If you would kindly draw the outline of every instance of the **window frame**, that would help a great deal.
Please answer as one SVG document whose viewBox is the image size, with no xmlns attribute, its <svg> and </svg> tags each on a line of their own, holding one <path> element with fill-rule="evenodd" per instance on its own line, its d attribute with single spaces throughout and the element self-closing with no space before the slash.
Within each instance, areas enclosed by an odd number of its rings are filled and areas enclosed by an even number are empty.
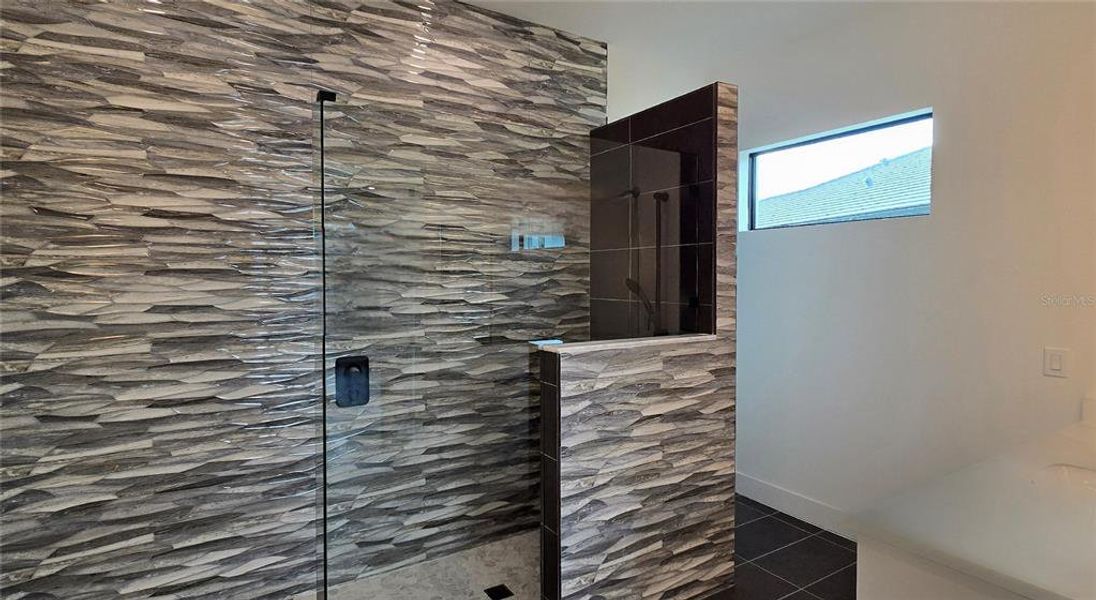
<svg viewBox="0 0 1096 600">
<path fill-rule="evenodd" d="M 815 226 L 821 226 L 862 221 L 884 220 L 929 215 L 906 215 L 858 218 L 836 221 L 791 224 L 756 227 L 756 199 L 755 195 L 756 171 L 756 157 L 766 154 L 859 134 L 918 121 L 934 118 L 934 110 L 931 107 L 833 130 L 747 150 L 741 153 L 740 162 L 746 163 L 745 176 L 741 178 L 740 194 L 746 197 L 746 220 L 740 222 L 740 231 L 758 231 Z M 931 206 L 931 181 L 930 183 L 930 208 Z M 933 170 L 930 164 L 930 178 Z"/>
</svg>

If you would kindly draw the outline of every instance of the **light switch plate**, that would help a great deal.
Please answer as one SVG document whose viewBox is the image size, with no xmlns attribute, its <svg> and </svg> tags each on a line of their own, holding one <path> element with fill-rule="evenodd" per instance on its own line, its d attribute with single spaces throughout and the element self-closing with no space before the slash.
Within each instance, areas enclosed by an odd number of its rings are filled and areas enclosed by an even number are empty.
<svg viewBox="0 0 1096 600">
<path fill-rule="evenodd" d="M 1060 348 L 1045 347 L 1043 353 L 1043 372 L 1044 376 L 1066 378 L 1069 376 L 1070 366 L 1070 349 Z"/>
</svg>

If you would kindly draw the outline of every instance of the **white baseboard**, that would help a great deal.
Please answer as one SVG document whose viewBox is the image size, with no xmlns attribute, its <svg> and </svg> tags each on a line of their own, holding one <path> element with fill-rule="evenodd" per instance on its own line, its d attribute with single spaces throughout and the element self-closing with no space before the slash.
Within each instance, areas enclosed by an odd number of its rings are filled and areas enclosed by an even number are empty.
<svg viewBox="0 0 1096 600">
<path fill-rule="evenodd" d="M 824 529 L 856 540 L 855 529 L 848 514 L 837 508 L 820 501 L 743 473 L 739 471 L 736 475 L 736 491 L 742 495 L 775 508 L 787 514 Z"/>
</svg>

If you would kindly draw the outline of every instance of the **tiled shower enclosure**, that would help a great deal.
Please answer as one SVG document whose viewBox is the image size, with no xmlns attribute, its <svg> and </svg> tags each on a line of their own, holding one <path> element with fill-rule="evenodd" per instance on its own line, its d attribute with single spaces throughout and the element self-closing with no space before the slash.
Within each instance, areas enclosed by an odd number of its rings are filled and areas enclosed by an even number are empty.
<svg viewBox="0 0 1096 600">
<path fill-rule="evenodd" d="M 325 574 L 333 586 L 535 529 L 538 517 L 535 449 L 539 406 L 529 389 L 527 340 L 588 338 L 588 130 L 605 122 L 605 45 L 457 2 L 319 1 L 137 3 L 15 0 L 4 3 L 3 349 L 2 398 L 1 593 L 6 598 L 282 598 L 316 589 Z M 327 357 L 370 356 L 373 394 L 365 406 L 338 407 L 324 398 L 320 364 L 325 330 Z M 317 139 L 325 140 L 325 206 L 320 210 Z M 319 119 L 317 89 L 335 93 Z M 323 535 L 330 541 L 326 566 L 321 553 Z M 326 451 L 328 486 L 321 486 Z"/>
<path fill-rule="evenodd" d="M 599 112 L 580 114 L 588 92 L 596 89 L 603 48 L 566 41 L 571 56 L 592 70 L 561 68 L 547 82 L 506 64 L 494 75 L 519 89 L 526 85 L 554 105 L 496 96 L 423 98 L 423 107 L 334 101 L 324 107 L 327 392 L 328 579 L 340 581 L 411 565 L 537 528 L 539 465 L 537 426 L 540 408 L 529 375 L 529 339 L 585 340 L 589 335 L 589 261 L 588 132 Z M 338 357 L 369 357 L 372 395 L 367 405 L 337 407 L 333 377 Z"/>
</svg>

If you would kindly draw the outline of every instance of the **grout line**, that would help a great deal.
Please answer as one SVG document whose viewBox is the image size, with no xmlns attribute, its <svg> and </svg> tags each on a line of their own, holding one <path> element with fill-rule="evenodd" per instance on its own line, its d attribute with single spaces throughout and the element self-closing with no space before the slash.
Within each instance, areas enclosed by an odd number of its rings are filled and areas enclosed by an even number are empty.
<svg viewBox="0 0 1096 600">
<path fill-rule="evenodd" d="M 847 551 L 852 552 L 855 556 L 857 553 L 857 549 L 853 548 L 849 548 L 837 542 L 827 539 L 820 534 L 825 533 L 830 533 L 833 535 L 838 535 L 838 534 L 824 530 L 822 530 L 816 534 L 821 540 L 827 543 Z"/>
<path fill-rule="evenodd" d="M 736 520 L 735 524 L 735 528 L 759 521 L 764 518 L 772 515 L 763 515 L 761 516 L 747 521 L 739 522 Z"/>
<path fill-rule="evenodd" d="M 808 523 L 807 524 L 818 529 L 818 531 L 813 531 L 813 532 L 802 527 L 781 517 L 782 515 L 791 519 L 796 519 L 793 517 L 776 509 L 771 509 L 774 511 L 763 515 L 766 516 L 772 516 L 784 523 L 802 531 L 813 534 L 811 536 L 818 536 L 824 541 L 830 544 L 855 553 L 856 550 L 847 547 L 837 542 L 821 537 L 821 534 L 826 533 L 839 537 L 843 539 L 848 539 L 834 532 L 830 531 Z M 754 522 L 761 519 L 760 518 L 742 523 L 741 525 Z M 756 501 L 751 500 L 752 503 L 760 505 L 761 504 Z M 750 508 L 758 512 L 762 512 L 751 506 Z M 736 527 L 740 524 L 736 523 Z"/>
<path fill-rule="evenodd" d="M 820 597 L 812 593 L 804 588 L 800 588 L 788 594 L 777 599 L 778 600 L 783 600 L 797 594 L 801 592 L 807 594 L 811 598 L 817 600 L 822 600 Z"/>
<path fill-rule="evenodd" d="M 626 121 L 629 142 L 627 146 L 628 168 L 628 179 L 629 191 L 635 191 L 635 171 L 634 167 L 635 159 L 634 146 L 630 143 L 632 135 L 632 121 L 630 117 Z M 635 229 L 638 223 L 638 208 L 636 204 L 637 196 L 632 196 L 628 204 L 628 219 L 627 232 L 629 248 L 633 243 L 633 241 L 639 234 Z M 639 318 L 634 306 L 629 305 L 625 320 L 626 328 L 636 333 L 640 333 Z M 628 278 L 634 277 L 639 280 L 638 267 L 633 260 L 633 253 L 629 249 L 627 253 L 628 263 Z M 633 296 L 627 293 L 626 297 L 630 302 Z M 593 254 L 591 253 L 589 258 L 592 265 Z M 591 220 L 591 242 L 593 225 Z M 592 276 L 590 289 L 592 290 Z"/>
<path fill-rule="evenodd" d="M 745 499 L 747 502 L 744 504 L 750 505 L 754 505 L 763 507 L 767 509 L 772 512 L 765 512 L 751 506 L 755 511 L 764 513 L 766 517 L 767 516 L 773 515 L 779 512 L 777 509 L 761 503 L 748 497 L 744 496 L 740 494 L 736 493 L 736 496 Z"/>
<path fill-rule="evenodd" d="M 809 535 L 790 543 L 748 560 L 744 559 L 740 562 L 736 562 L 736 566 L 750 565 L 770 575 L 797 588 L 776 599 L 783 600 L 801 592 L 817 600 L 823 600 L 807 588 L 856 566 L 855 551 L 822 536 L 823 532 L 839 535 L 821 528 L 814 532 L 807 531 L 794 523 L 784 520 L 780 515 L 794 518 L 778 510 L 759 503 L 739 494 L 743 498 L 751 500 L 752 504 L 766 507 L 772 510 L 772 512 L 742 523 L 735 523 L 735 528 L 762 520 L 767 517 L 772 517 L 780 522 Z M 797 584 L 783 577 L 760 565 L 757 561 L 812 538 L 817 538 L 836 548 L 854 553 L 854 561 L 803 586 Z M 757 512 L 765 512 L 753 507 L 749 507 Z M 742 559 L 741 554 L 735 556 Z"/>
<path fill-rule="evenodd" d="M 634 144 L 642 142 L 676 131 L 710 120 L 714 120 L 714 117 L 710 116 L 669 129 L 664 130 L 637 140 L 631 140 L 628 144 Z"/>
<path fill-rule="evenodd" d="M 608 248 L 591 249 L 587 251 L 592 254 L 602 252 L 607 252 L 631 250 L 650 249 L 654 249 L 658 246 L 648 245 L 650 246 L 636 246 Z M 713 246 L 715 242 L 707 241 L 705 242 L 693 242 L 677 244 L 663 244 L 662 249 L 670 248 L 690 247 L 701 246 Z"/>
<path fill-rule="evenodd" d="M 760 555 L 746 562 L 754 562 L 799 543 L 817 535 L 817 533 L 813 534 L 809 534 L 806 536 L 795 541 L 770 551 Z M 797 528 L 797 530 L 802 531 L 802 530 Z"/>
<path fill-rule="evenodd" d="M 635 140 L 631 140 L 631 118 L 637 115 L 631 115 L 617 120 L 629 119 L 628 125 L 629 127 L 628 137 L 630 141 L 618 143 L 618 145 L 595 153 L 591 152 L 590 157 L 598 156 L 626 146 L 646 141 L 659 136 L 675 131 L 709 120 L 714 120 L 714 116 L 705 117 L 685 124 L 661 131 L 651 135 Z M 604 126 L 611 124 L 607 123 Z"/>
<path fill-rule="evenodd" d="M 809 534 L 808 535 L 795 541 L 760 555 L 743 563 L 755 562 L 799 543 L 814 538 L 819 538 L 820 540 L 840 549 L 848 551 L 848 549 L 828 541 L 820 537 L 824 530 L 813 533 L 805 532 L 803 529 L 795 528 L 799 530 Z M 838 571 L 842 570 L 852 565 L 846 565 L 845 567 L 841 567 Z M 750 522 L 755 522 L 761 519 L 759 519 Z M 791 526 L 791 524 L 781 521 Z M 856 564 L 855 560 L 852 564 Z"/>
<path fill-rule="evenodd" d="M 797 593 L 801 591 L 815 598 L 821 598 L 807 589 L 807 588 L 819 583 L 822 581 L 834 576 L 851 567 L 855 566 L 855 561 L 854 563 L 841 568 L 807 584 L 807 585 L 792 593 Z M 758 568 L 763 568 L 759 565 L 754 565 Z M 772 573 L 775 577 L 776 573 Z"/>
<path fill-rule="evenodd" d="M 774 577 L 791 585 L 795 588 L 792 592 L 782 597 L 782 598 L 798 592 L 804 588 L 800 588 L 799 585 L 789 580 L 782 577 L 758 564 L 754 564 L 753 566 L 758 569 Z"/>
<path fill-rule="evenodd" d="M 645 190 L 641 191 L 640 195 L 652 194 L 657 192 L 677 190 L 697 186 L 701 186 L 707 184 L 714 184 L 715 180 L 712 178 L 708 178 L 695 181 L 695 182 L 680 184 L 673 186 L 655 189 Z"/>
<path fill-rule="evenodd" d="M 621 298 L 599 297 L 590 297 L 591 301 L 595 300 L 605 302 L 639 303 L 638 300 L 625 299 Z M 693 307 L 695 306 L 688 302 L 674 302 L 664 301 L 662 306 L 675 307 Z M 699 304 L 694 307 L 705 308 L 709 308 L 713 305 L 707 304 Z M 773 515 L 764 515 L 768 517 Z"/>
<path fill-rule="evenodd" d="M 812 586 L 820 582 L 836 575 L 850 568 L 854 567 L 856 564 L 855 562 L 840 568 L 804 586 L 804 588 Z"/>
<path fill-rule="evenodd" d="M 640 191 L 639 195 L 644 195 L 651 194 L 663 191 L 669 191 L 676 190 L 709 184 L 715 184 L 715 178 L 705 178 L 694 182 L 686 183 L 660 188 Z M 599 198 L 591 198 L 591 203 L 596 202 L 603 202 L 618 199 L 631 199 L 631 190 L 627 190 L 615 196 Z"/>
<path fill-rule="evenodd" d="M 693 242 L 677 244 L 663 244 L 662 249 L 673 248 L 699 247 L 701 246 L 714 246 L 714 242 Z M 637 250 L 648 249 L 652 250 L 657 248 L 657 246 L 650 245 L 648 246 L 637 246 L 629 248 L 629 250 Z M 601 250 L 593 250 L 590 252 L 596 252 Z"/>
<path fill-rule="evenodd" d="M 752 562 L 754 567 L 796 587 L 796 589 L 781 597 L 777 600 L 781 600 L 797 593 L 804 592 L 813 597 L 820 598 L 807 588 L 836 575 L 848 569 L 856 566 L 856 562 L 849 564 L 808 583 L 802 587 L 755 562 L 756 560 L 774 553 L 780 550 L 774 550 L 774 551 L 743 564 Z M 818 535 L 816 534 L 803 539 L 805 540 Z"/>
<path fill-rule="evenodd" d="M 794 519 L 796 518 L 778 511 L 772 515 L 777 519 L 786 524 L 802 531 L 816 535 L 822 533 L 823 529 L 813 526 L 819 531 L 812 531 L 804 528 L 782 517 L 788 517 L 788 519 Z M 805 523 L 807 522 L 803 521 L 801 522 Z M 807 525 L 811 525 L 808 522 Z"/>
<path fill-rule="evenodd" d="M 801 591 L 821 600 L 818 596 L 808 590 L 807 588 L 836 575 L 857 565 L 856 561 L 835 570 L 801 587 L 797 584 L 781 576 L 757 563 L 756 561 L 785 549 L 802 541 L 819 536 L 819 532 L 806 537 L 798 541 L 778 549 L 762 555 L 752 560 L 736 564 L 736 568 L 741 565 L 753 563 L 753 566 L 779 579 L 797 587 L 797 589 L 782 597 L 777 600 L 781 600 Z"/>
</svg>

